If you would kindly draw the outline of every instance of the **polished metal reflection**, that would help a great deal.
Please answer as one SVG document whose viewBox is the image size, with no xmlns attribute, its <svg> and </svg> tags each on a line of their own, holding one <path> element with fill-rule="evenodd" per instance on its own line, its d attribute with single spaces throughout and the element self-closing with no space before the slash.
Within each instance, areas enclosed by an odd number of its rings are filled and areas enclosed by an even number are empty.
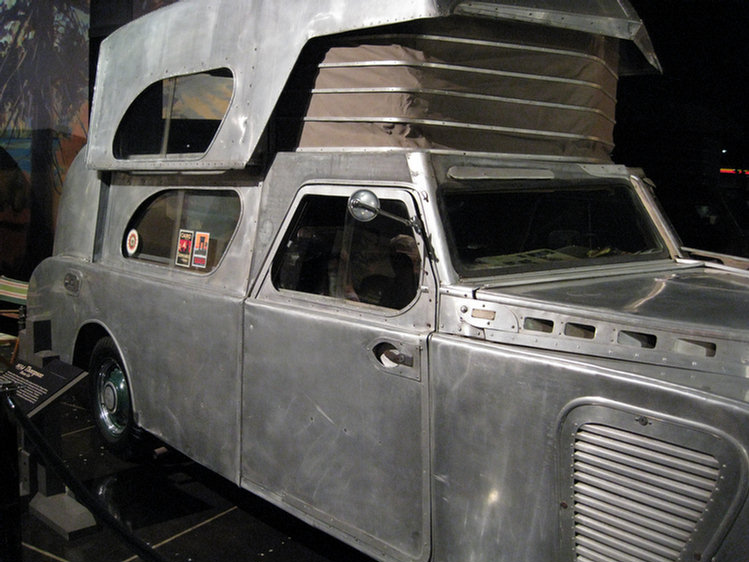
<svg viewBox="0 0 749 562">
<path fill-rule="evenodd" d="M 284 86 L 305 44 L 312 38 L 410 21 L 456 14 L 467 14 L 495 20 L 530 21 L 557 28 L 583 30 L 588 33 L 634 42 L 651 64 L 657 65 L 647 34 L 635 13 L 625 0 L 603 0 L 589 5 L 589 11 L 581 13 L 562 0 L 510 2 L 454 2 L 446 0 L 421 0 L 414 2 L 387 0 L 363 4 L 343 3 L 338 0 L 319 0 L 296 3 L 293 9 L 280 9 L 276 0 L 220 0 L 208 3 L 198 0 L 183 0 L 129 24 L 105 40 L 101 47 L 93 102 L 87 161 L 88 167 L 109 170 L 134 168 L 132 160 L 114 158 L 112 137 L 131 102 L 150 85 L 163 79 L 228 67 L 236 80 L 233 101 L 215 139 L 205 155 L 147 159 L 140 159 L 137 168 L 155 170 L 195 170 L 241 168 L 250 160 L 258 145 Z"/>
</svg>

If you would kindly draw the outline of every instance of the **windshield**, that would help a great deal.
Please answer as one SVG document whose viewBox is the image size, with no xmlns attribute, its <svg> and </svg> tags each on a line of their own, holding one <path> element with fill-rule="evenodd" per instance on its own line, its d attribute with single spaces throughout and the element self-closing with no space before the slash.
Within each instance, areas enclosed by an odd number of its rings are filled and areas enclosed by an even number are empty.
<svg viewBox="0 0 749 562">
<path fill-rule="evenodd" d="M 666 248 L 632 187 L 626 183 L 586 185 L 563 183 L 518 182 L 509 187 L 506 182 L 475 182 L 443 185 L 440 194 L 440 206 L 450 243 L 453 262 L 461 277 L 475 277 L 524 271 L 571 267 L 669 257 Z"/>
</svg>

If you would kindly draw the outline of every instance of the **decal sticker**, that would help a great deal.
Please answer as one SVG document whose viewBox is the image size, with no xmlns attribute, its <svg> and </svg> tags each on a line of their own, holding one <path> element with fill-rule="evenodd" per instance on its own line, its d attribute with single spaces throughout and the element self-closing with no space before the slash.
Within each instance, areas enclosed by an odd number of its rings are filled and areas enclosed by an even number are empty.
<svg viewBox="0 0 749 562">
<path fill-rule="evenodd" d="M 140 241 L 138 232 L 135 228 L 129 231 L 126 240 L 126 251 L 128 256 L 131 257 L 138 251 Z"/>
<path fill-rule="evenodd" d="M 190 267 L 190 261 L 193 249 L 194 231 L 180 229 L 179 236 L 176 260 L 175 262 L 177 266 L 184 267 Z"/>
<path fill-rule="evenodd" d="M 200 268 L 204 268 L 207 266 L 208 250 L 210 239 L 210 233 L 206 232 L 195 232 L 195 245 L 192 258 L 192 266 Z"/>
</svg>

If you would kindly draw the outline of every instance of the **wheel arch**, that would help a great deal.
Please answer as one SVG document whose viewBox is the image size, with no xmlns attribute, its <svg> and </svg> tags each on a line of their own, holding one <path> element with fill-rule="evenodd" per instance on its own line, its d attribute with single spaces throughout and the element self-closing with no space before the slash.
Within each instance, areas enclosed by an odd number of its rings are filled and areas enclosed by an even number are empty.
<svg viewBox="0 0 749 562">
<path fill-rule="evenodd" d="M 73 352 L 72 365 L 88 371 L 95 346 L 102 338 L 110 338 L 116 348 L 125 371 L 125 377 L 130 388 L 131 400 L 135 409 L 135 399 L 134 399 L 129 365 L 121 346 L 111 331 L 104 325 L 96 321 L 91 321 L 81 326 L 76 339 Z"/>
<path fill-rule="evenodd" d="M 94 347 L 103 338 L 108 337 L 115 341 L 116 346 L 116 341 L 111 332 L 104 326 L 97 322 L 89 322 L 81 327 L 76 338 L 73 353 L 72 364 L 84 370 L 88 370 Z"/>
</svg>

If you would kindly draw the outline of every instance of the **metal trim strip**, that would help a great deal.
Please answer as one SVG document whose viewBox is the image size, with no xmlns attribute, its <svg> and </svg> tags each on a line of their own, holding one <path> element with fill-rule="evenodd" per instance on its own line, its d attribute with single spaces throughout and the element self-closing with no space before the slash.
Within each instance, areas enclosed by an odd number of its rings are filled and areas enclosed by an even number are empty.
<svg viewBox="0 0 749 562">
<path fill-rule="evenodd" d="M 424 40 L 471 45 L 538 53 L 566 56 L 573 58 L 580 58 L 589 60 L 598 63 L 606 69 L 614 78 L 618 78 L 618 73 L 601 57 L 587 53 L 570 49 L 561 49 L 550 47 L 544 47 L 499 41 L 494 41 L 482 39 L 474 39 L 459 37 L 455 37 L 432 34 L 394 34 L 372 35 L 357 35 L 355 40 L 380 40 L 384 38 L 393 39 L 412 38 Z"/>
<path fill-rule="evenodd" d="M 377 60 L 333 63 L 319 63 L 318 69 L 347 68 L 360 68 L 390 66 L 402 66 L 425 69 L 431 69 L 471 73 L 539 81 L 573 85 L 598 90 L 611 100 L 616 101 L 615 97 L 607 92 L 600 84 L 593 82 L 552 76 L 513 72 L 443 63 L 419 62 L 393 59 L 389 60 Z"/>
<path fill-rule="evenodd" d="M 709 497 L 711 491 L 715 484 L 714 480 L 686 475 L 682 472 L 656 463 L 642 461 L 630 458 L 622 454 L 611 454 L 606 449 L 592 448 L 588 449 L 581 444 L 577 444 L 574 460 L 581 463 L 581 466 L 592 466 L 618 475 L 624 478 L 634 478 L 674 490 L 678 489 L 693 496 L 702 498 Z M 612 456 L 617 461 L 611 460 Z"/>
<path fill-rule="evenodd" d="M 615 124 L 616 120 L 603 111 L 592 107 L 524 99 L 493 95 L 423 88 L 382 87 L 384 88 L 316 88 L 311 90 L 312 95 L 341 94 L 381 94 L 394 93 L 440 95 L 449 97 L 471 99 L 504 103 L 583 112 L 598 114 L 610 123 Z"/>
<path fill-rule="evenodd" d="M 615 145 L 597 137 L 565 133 L 497 126 L 474 123 L 466 123 L 426 119 L 409 119 L 401 117 L 328 117 L 304 117 L 303 122 L 338 123 L 383 123 L 390 124 L 394 123 L 403 124 L 454 128 L 492 132 L 571 140 L 594 142 L 611 148 Z"/>
</svg>

